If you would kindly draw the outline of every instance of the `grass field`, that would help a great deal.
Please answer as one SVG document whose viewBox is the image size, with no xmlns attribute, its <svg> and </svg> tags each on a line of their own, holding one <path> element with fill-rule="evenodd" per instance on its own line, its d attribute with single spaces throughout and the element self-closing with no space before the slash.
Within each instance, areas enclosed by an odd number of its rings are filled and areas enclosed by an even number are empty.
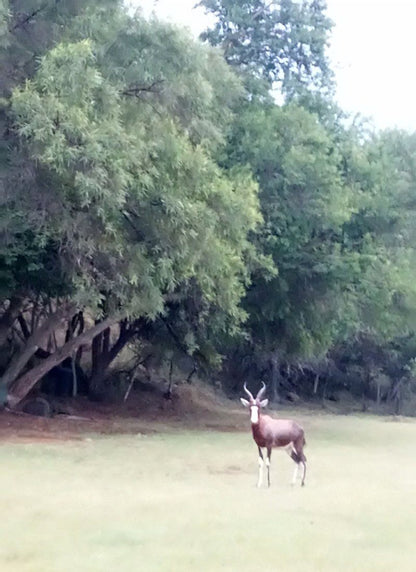
<svg viewBox="0 0 416 572">
<path fill-rule="evenodd" d="M 272 488 L 256 490 L 257 455 L 249 432 L 181 431 L 145 436 L 92 437 L 88 440 L 50 443 L 5 443 L 1 444 L 0 501 L 0 568 L 1 572 L 132 571 L 300 571 L 416 571 L 416 423 L 410 421 L 396 422 L 387 419 L 297 415 L 307 430 L 308 473 L 306 487 L 290 487 L 293 463 L 284 452 L 275 452 L 272 461 Z"/>
</svg>

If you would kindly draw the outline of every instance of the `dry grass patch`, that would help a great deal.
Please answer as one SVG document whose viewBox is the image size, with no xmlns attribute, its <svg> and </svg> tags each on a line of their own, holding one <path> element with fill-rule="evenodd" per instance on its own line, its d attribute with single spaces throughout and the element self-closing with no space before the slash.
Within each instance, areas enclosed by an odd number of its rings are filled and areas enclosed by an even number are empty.
<svg viewBox="0 0 416 572">
<path fill-rule="evenodd" d="M 140 570 L 144 572 L 217 571 L 294 571 L 414 571 L 414 531 L 416 527 L 414 487 L 416 480 L 415 442 L 416 424 L 412 422 L 393 423 L 383 418 L 313 416 L 300 417 L 307 431 L 308 480 L 305 488 L 290 486 L 293 463 L 285 453 L 274 452 L 272 460 L 272 488 L 259 490 L 255 488 L 257 469 L 256 451 L 249 432 L 189 431 L 180 430 L 151 435 L 90 436 L 88 440 L 53 443 L 4 443 L 1 447 L 3 466 L 0 476 L 0 509 L 3 516 L 0 526 L 0 571 L 5 572 L 127 571 Z"/>
</svg>

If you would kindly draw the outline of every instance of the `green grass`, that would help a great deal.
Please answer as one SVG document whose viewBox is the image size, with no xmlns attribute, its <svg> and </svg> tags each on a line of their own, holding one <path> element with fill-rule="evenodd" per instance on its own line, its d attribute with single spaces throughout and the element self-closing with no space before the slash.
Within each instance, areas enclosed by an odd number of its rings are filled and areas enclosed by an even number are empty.
<svg viewBox="0 0 416 572">
<path fill-rule="evenodd" d="M 385 419 L 323 416 L 306 418 L 308 470 L 306 487 L 290 487 L 293 463 L 284 452 L 275 452 L 272 461 L 272 488 L 256 490 L 257 456 L 250 434 L 190 431 L 148 436 L 93 437 L 90 441 L 43 444 L 3 444 L 0 477 L 0 566 L 1 572 L 132 571 L 289 571 L 414 571 L 416 567 L 415 533 L 416 529 L 416 424 L 412 422 L 395 423 Z"/>
</svg>

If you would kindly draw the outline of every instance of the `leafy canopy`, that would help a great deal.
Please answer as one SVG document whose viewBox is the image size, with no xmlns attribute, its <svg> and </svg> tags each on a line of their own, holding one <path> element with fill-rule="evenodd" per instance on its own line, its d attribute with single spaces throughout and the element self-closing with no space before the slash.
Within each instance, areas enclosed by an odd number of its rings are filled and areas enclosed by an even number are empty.
<svg viewBox="0 0 416 572">
<path fill-rule="evenodd" d="M 36 69 L 12 90 L 4 110 L 4 121 L 12 135 L 5 153 L 3 219 L 7 230 L 4 250 L 0 250 L 1 264 L 9 278 L 9 290 L 28 288 L 17 274 L 15 260 L 7 252 L 23 252 L 28 232 L 42 248 L 52 249 L 51 263 L 57 279 L 78 302 L 98 308 L 105 297 L 106 307 L 132 315 L 153 315 L 163 311 L 166 301 L 180 293 L 186 283 L 193 280 L 205 302 L 218 308 L 224 315 L 224 324 L 236 324 L 245 316 L 238 306 L 250 273 L 247 266 L 256 255 L 247 237 L 260 221 L 256 186 L 247 170 L 238 168 L 225 173 L 217 165 L 212 155 L 224 141 L 224 130 L 233 116 L 231 107 L 242 94 L 240 83 L 215 50 L 195 43 L 186 33 L 155 21 L 146 22 L 139 16 L 130 17 L 122 8 L 107 10 L 93 2 L 74 15 L 53 47 L 47 46 Z M 47 295 L 49 285 L 41 282 L 35 287 Z M 21 229 L 10 222 L 17 217 L 21 222 Z"/>
</svg>

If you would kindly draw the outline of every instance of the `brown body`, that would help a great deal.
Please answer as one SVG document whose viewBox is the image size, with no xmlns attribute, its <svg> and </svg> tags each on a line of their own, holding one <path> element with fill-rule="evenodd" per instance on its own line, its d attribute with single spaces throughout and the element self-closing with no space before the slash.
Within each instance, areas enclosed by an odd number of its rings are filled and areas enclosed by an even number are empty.
<svg viewBox="0 0 416 572">
<path fill-rule="evenodd" d="M 293 483 L 296 481 L 299 466 L 302 466 L 303 472 L 301 484 L 304 485 L 306 473 L 306 458 L 303 452 L 303 448 L 305 444 L 304 430 L 299 424 L 292 420 L 284 419 L 274 419 L 268 415 L 264 415 L 260 414 L 260 408 L 265 407 L 269 400 L 260 400 L 266 389 L 265 383 L 254 399 L 244 384 L 244 388 L 251 400 L 241 399 L 244 406 L 250 408 L 253 439 L 258 447 L 259 457 L 259 473 L 258 486 L 261 486 L 264 461 L 262 448 L 266 448 L 267 452 L 267 457 L 266 462 L 268 474 L 268 484 L 270 487 L 270 470 L 271 452 L 274 447 L 290 447 L 290 455 L 296 465 Z"/>
<path fill-rule="evenodd" d="M 304 432 L 303 428 L 293 420 L 281 419 L 274 419 L 267 415 L 260 415 L 258 424 L 252 424 L 252 432 L 254 440 L 259 447 L 263 448 L 284 447 L 293 443 L 296 451 L 302 450 L 305 443 Z"/>
</svg>

